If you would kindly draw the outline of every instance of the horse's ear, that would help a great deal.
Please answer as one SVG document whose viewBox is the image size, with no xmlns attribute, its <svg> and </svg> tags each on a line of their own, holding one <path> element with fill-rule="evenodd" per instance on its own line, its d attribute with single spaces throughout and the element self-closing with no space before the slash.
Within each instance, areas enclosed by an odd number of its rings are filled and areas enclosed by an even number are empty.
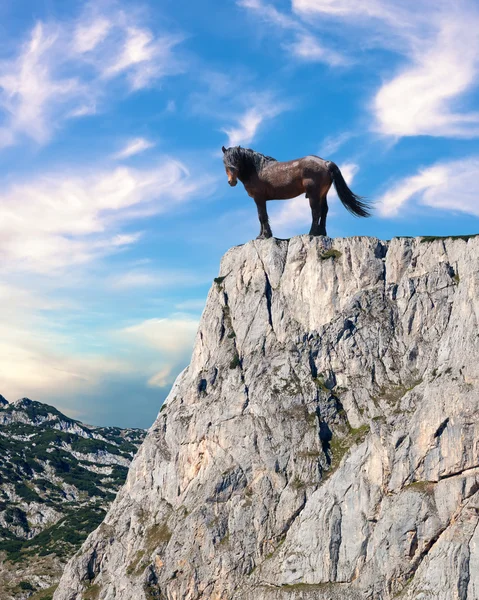
<svg viewBox="0 0 479 600">
<path fill-rule="evenodd" d="M 226 153 L 226 149 L 224 145 L 223 144 L 222 149 L 223 153 Z"/>
</svg>

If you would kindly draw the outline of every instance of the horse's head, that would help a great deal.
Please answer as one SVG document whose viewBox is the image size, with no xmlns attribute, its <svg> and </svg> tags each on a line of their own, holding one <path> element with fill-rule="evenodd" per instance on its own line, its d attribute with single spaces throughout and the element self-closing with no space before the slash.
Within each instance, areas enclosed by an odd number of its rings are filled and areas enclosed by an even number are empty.
<svg viewBox="0 0 479 600">
<path fill-rule="evenodd" d="M 224 155 L 223 160 L 224 163 L 229 185 L 233 187 L 237 185 L 239 169 L 234 163 L 232 154 L 231 152 L 232 148 L 226 149 L 223 145 L 222 150 Z"/>
</svg>

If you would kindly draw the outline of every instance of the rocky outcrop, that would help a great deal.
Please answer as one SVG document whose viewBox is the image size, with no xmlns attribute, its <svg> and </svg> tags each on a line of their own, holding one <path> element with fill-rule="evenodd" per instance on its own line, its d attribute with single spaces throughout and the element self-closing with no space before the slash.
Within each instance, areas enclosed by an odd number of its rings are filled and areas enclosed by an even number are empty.
<svg viewBox="0 0 479 600">
<path fill-rule="evenodd" d="M 479 596 L 479 323 L 479 239 L 394 239 L 388 243 L 370 238 L 327 239 L 304 236 L 291 239 L 257 241 L 229 250 L 222 260 L 220 273 L 211 288 L 189 367 L 180 375 L 130 469 L 128 478 L 101 526 L 90 536 L 65 570 L 54 600 L 97 598 L 104 600 L 156 599 L 179 600 L 394 599 L 477 600 Z"/>
</svg>

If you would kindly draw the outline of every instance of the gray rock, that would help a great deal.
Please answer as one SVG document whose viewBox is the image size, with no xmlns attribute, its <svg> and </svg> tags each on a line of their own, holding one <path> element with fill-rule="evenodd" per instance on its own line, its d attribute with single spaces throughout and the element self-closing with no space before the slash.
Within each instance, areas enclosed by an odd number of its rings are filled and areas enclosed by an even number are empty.
<svg viewBox="0 0 479 600">
<path fill-rule="evenodd" d="M 212 286 L 198 332 L 191 363 L 180 376 L 130 468 L 128 479 L 104 520 L 66 567 L 54 600 L 80 600 L 87 593 L 103 600 L 157 599 L 178 600 L 308 600 L 403 599 L 479 600 L 479 393 L 479 238 L 435 240 L 395 239 L 387 243 L 371 238 L 328 239 L 303 236 L 287 240 L 255 241 L 228 251 L 221 262 L 220 276 Z"/>
</svg>

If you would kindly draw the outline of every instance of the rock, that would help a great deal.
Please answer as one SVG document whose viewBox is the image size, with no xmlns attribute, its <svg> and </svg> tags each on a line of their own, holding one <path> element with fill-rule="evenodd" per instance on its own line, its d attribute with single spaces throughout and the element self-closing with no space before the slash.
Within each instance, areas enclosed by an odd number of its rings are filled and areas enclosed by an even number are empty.
<svg viewBox="0 0 479 600">
<path fill-rule="evenodd" d="M 102 524 L 67 565 L 54 600 L 79 600 L 94 592 L 101 600 L 208 600 L 304 600 L 404 599 L 467 600 L 479 599 L 479 393 L 479 238 L 434 240 L 354 238 L 339 239 L 303 236 L 288 240 L 254 241 L 226 252 L 208 297 L 189 367 L 179 377 L 130 468 L 128 477 Z"/>
</svg>

